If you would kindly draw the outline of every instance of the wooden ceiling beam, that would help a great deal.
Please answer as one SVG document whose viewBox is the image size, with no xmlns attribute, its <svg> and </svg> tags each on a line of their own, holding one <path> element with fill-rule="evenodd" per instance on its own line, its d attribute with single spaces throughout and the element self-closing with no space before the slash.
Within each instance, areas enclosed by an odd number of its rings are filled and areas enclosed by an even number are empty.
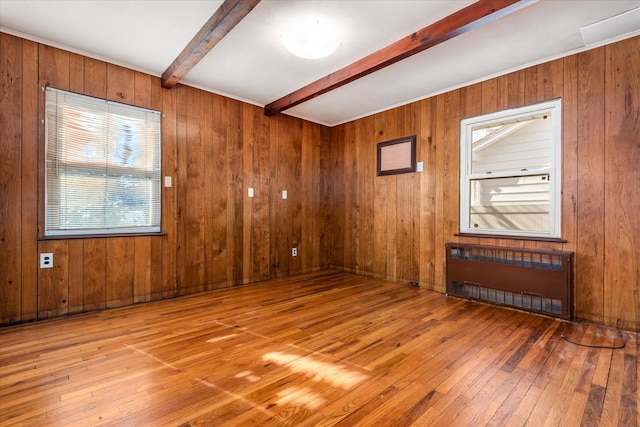
<svg viewBox="0 0 640 427">
<path fill-rule="evenodd" d="M 264 111 L 267 116 L 273 115 L 299 104 L 314 98 L 409 57 L 464 33 L 496 20 L 536 2 L 539 0 L 481 0 L 468 6 L 369 55 L 341 69 L 303 87 L 265 106 Z"/>
<path fill-rule="evenodd" d="M 167 69 L 162 73 L 161 83 L 164 88 L 172 88 L 224 37 L 261 1 L 259 0 L 225 0 L 222 4 Z"/>
</svg>

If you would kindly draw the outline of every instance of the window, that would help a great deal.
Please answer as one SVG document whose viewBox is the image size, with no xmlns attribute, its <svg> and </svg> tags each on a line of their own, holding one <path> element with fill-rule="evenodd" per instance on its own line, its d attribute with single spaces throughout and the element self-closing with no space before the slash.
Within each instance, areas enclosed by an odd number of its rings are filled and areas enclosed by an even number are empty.
<svg viewBox="0 0 640 427">
<path fill-rule="evenodd" d="M 48 88 L 46 92 L 45 137 L 46 142 L 45 183 L 45 236 L 160 232 L 160 113 L 131 106 Z"/>
<path fill-rule="evenodd" d="M 560 238 L 561 148 L 561 100 L 554 101 L 462 120 L 461 124 L 460 231 L 464 233 L 536 237 Z"/>
</svg>

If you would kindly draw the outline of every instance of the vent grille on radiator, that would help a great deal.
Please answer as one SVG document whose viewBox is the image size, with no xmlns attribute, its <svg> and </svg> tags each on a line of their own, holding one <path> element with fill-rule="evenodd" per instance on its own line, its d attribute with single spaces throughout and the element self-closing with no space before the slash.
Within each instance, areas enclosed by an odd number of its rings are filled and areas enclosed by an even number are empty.
<svg viewBox="0 0 640 427">
<path fill-rule="evenodd" d="M 558 317 L 571 318 L 573 309 L 572 298 L 572 252 L 488 246 L 453 243 L 448 243 L 446 247 L 447 253 L 447 294 L 479 300 L 490 303 L 509 306 Z"/>
</svg>

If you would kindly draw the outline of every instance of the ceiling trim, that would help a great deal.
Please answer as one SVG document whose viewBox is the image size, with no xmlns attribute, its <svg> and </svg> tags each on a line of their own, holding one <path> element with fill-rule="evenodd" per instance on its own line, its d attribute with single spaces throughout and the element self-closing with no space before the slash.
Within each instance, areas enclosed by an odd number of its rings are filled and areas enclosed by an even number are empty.
<svg viewBox="0 0 640 427">
<path fill-rule="evenodd" d="M 222 4 L 178 56 L 166 70 L 162 73 L 161 83 L 164 88 L 171 89 L 221 40 L 261 1 L 259 0 L 225 0 Z"/>
<path fill-rule="evenodd" d="M 265 115 L 270 116 L 278 113 L 328 92 L 409 57 L 483 25 L 491 22 L 539 1 L 537 0 L 481 0 L 464 8 L 389 45 L 337 71 L 319 79 L 281 98 L 266 105 L 264 109 Z"/>
</svg>

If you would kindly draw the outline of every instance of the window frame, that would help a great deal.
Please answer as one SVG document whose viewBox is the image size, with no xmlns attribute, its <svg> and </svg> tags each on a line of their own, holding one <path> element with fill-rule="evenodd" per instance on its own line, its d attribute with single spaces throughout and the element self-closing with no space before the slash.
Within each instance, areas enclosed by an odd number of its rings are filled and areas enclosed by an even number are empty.
<svg viewBox="0 0 640 427">
<path fill-rule="evenodd" d="M 45 93 L 44 100 L 44 146 L 42 159 L 43 163 L 43 194 L 42 211 L 43 239 L 53 239 L 102 237 L 157 235 L 162 234 L 162 113 L 156 110 L 118 102 L 46 86 L 42 89 Z M 107 170 L 102 181 L 107 185 L 113 180 L 115 175 L 108 173 L 109 169 L 122 172 L 134 177 L 143 178 L 149 175 L 149 195 L 147 199 L 151 205 L 157 201 L 157 207 L 150 206 L 149 215 L 154 219 L 147 224 L 137 226 L 115 227 L 104 224 L 100 227 L 71 228 L 51 227 L 52 221 L 49 214 L 49 203 L 54 201 L 50 199 L 49 188 L 49 154 L 50 144 L 55 143 L 50 140 L 50 120 L 48 95 L 53 92 L 64 95 L 83 98 L 88 102 L 99 103 L 104 103 L 105 107 L 103 113 L 107 122 L 109 114 L 119 114 L 109 110 L 109 105 L 115 105 L 117 110 L 122 109 L 141 112 L 157 116 L 157 139 L 153 143 L 154 147 L 152 165 L 151 169 L 135 167 L 118 166 L 109 162 L 109 166 L 95 166 L 84 158 L 80 160 L 68 162 L 70 169 L 79 169 L 86 175 L 90 176 L 92 171 Z M 59 144 L 58 139 L 66 130 L 62 128 L 53 130 L 57 132 L 55 144 Z M 106 138 L 104 142 L 106 147 L 112 139 Z M 80 173 L 71 176 L 82 176 Z M 63 185 L 61 181 L 58 185 Z"/>
<path fill-rule="evenodd" d="M 544 239 L 561 240 L 562 228 L 561 224 L 562 160 L 562 99 L 553 100 L 521 107 L 468 118 L 461 120 L 460 135 L 460 169 L 459 228 L 460 234 L 466 234 L 492 236 L 499 238 Z M 472 227 L 470 214 L 471 208 L 471 184 L 474 180 L 530 176 L 548 175 L 550 181 L 549 190 L 549 232 L 543 232 L 500 229 L 480 229 Z M 513 170 L 488 174 L 486 172 L 478 173 L 472 173 L 472 132 L 474 128 L 488 127 L 492 124 L 517 120 L 542 114 L 546 112 L 550 113 L 550 152 L 550 167 L 543 169 L 521 171 Z"/>
</svg>

